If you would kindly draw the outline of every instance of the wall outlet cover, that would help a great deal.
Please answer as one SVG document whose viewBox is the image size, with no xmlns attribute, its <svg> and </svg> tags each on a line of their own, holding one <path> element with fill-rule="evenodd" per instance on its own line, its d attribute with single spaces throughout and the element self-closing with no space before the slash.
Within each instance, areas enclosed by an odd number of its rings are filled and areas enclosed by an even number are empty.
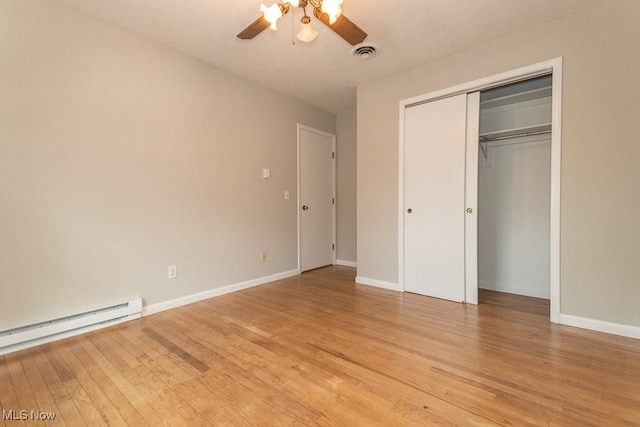
<svg viewBox="0 0 640 427">
<path fill-rule="evenodd" d="M 176 265 L 172 265 L 168 267 L 168 278 L 171 279 L 177 278 L 177 267 Z"/>
</svg>

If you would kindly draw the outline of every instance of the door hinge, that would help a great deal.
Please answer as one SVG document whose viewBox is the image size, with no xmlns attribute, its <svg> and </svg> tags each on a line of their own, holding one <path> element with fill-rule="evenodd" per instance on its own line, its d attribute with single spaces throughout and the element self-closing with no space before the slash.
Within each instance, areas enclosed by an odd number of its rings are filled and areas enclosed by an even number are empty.
<svg viewBox="0 0 640 427">
<path fill-rule="evenodd" d="M 332 204 L 335 205 L 335 198 L 332 198 Z"/>
<path fill-rule="evenodd" d="M 335 152 L 332 152 L 332 159 L 335 159 Z"/>
<path fill-rule="evenodd" d="M 335 250 L 335 244 L 332 244 L 332 250 L 336 251 Z"/>
</svg>

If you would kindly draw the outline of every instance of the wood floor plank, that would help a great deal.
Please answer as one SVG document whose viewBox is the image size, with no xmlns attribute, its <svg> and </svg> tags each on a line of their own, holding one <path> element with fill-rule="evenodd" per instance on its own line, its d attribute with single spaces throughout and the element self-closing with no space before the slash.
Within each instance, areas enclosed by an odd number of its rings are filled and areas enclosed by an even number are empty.
<svg viewBox="0 0 640 427">
<path fill-rule="evenodd" d="M 24 350 L 23 351 L 5 356 L 6 365 L 11 376 L 11 380 L 15 388 L 15 392 L 18 398 L 19 406 L 15 409 L 18 411 L 26 411 L 26 415 L 22 418 L 26 426 L 31 426 L 39 424 L 35 420 L 31 420 L 29 416 L 32 410 L 38 410 L 38 403 L 32 391 L 21 361 L 29 359 L 29 352 Z"/>
<path fill-rule="evenodd" d="M 323 387 L 326 387 L 327 383 L 332 384 L 333 388 L 338 384 L 344 384 L 346 380 L 352 383 L 360 384 L 361 382 L 355 378 L 348 376 L 343 369 L 327 369 L 328 364 L 323 366 L 322 369 L 313 369 L 313 367 L 319 367 L 315 361 L 320 359 L 316 346 L 307 345 L 303 346 L 299 344 L 304 343 L 304 338 L 293 337 L 293 341 L 287 342 L 283 351 L 278 353 L 279 358 L 285 358 L 294 354 L 299 356 L 295 362 L 299 372 L 306 372 L 317 373 L 328 372 L 321 380 L 316 382 Z M 259 336 L 254 339 L 250 338 L 251 330 L 245 329 L 246 333 L 243 336 L 247 339 L 264 345 L 265 343 L 261 341 Z M 270 343 L 269 349 L 273 351 L 277 350 L 275 343 Z M 314 361 L 312 369 L 307 366 L 309 360 Z M 238 328 L 236 332 L 242 335 L 242 329 Z M 365 375 L 371 376 L 372 372 L 367 371 Z M 384 406 L 379 402 L 377 402 L 376 407 Z M 304 354 L 300 353 L 306 349 L 308 353 Z M 314 395 L 319 394 L 314 389 Z M 277 372 L 283 372 L 280 368 Z M 365 411 L 369 413 L 377 411 Z M 296 347 L 296 351 L 291 349 Z M 395 421 L 396 425 L 399 422 Z M 394 402 L 390 400 L 389 403 Z"/>
<path fill-rule="evenodd" d="M 263 414 L 273 412 L 268 408 L 279 405 L 289 408 L 285 416 L 291 423 L 295 420 L 307 420 L 317 417 L 316 413 L 305 408 L 305 404 L 297 399 L 299 395 L 294 397 L 281 392 L 281 390 L 272 390 L 273 385 L 279 387 L 283 378 L 261 378 L 254 374 L 260 370 L 255 368 L 257 361 L 255 354 L 250 350 L 250 343 L 244 342 L 237 342 L 238 338 L 229 336 L 225 337 L 219 336 L 220 343 L 227 343 L 230 339 L 236 341 L 239 353 L 229 353 L 223 349 L 229 345 L 218 346 L 214 344 L 210 347 L 218 349 L 216 355 L 213 359 L 225 365 L 225 370 L 233 371 L 235 377 L 243 378 L 240 386 L 251 391 L 250 386 L 257 382 L 262 383 L 265 390 L 257 389 L 244 395 L 253 394 L 252 405 L 264 407 L 258 411 L 252 408 L 254 412 Z M 182 345 L 188 345 L 195 350 L 199 348 L 203 358 L 212 359 L 212 355 L 201 347 L 191 342 L 188 344 L 183 341 Z M 163 329 L 174 329 L 176 337 L 184 337 L 184 334 L 175 328 L 178 320 L 174 318 L 171 325 L 163 325 Z M 198 337 L 203 343 L 215 343 L 214 339 L 210 335 Z M 250 408 L 245 408 L 244 417 L 249 419 L 255 418 L 245 412 Z M 237 383 L 236 378 L 231 384 Z M 212 384 L 206 381 L 207 386 Z M 245 365 L 249 359 L 249 365 Z M 251 381 L 246 381 L 248 377 Z"/>
<path fill-rule="evenodd" d="M 179 425 L 183 421 L 175 408 L 182 404 L 183 400 L 172 393 L 167 393 L 165 383 L 157 377 L 157 373 L 136 359 L 137 363 L 131 365 L 127 362 L 128 356 L 128 349 L 134 349 L 132 343 L 124 339 L 117 329 L 113 334 L 107 337 L 100 335 L 93 338 L 100 338 L 102 344 L 100 348 L 106 357 L 110 361 L 133 388 L 135 393 L 132 403 L 136 406 L 141 405 L 145 407 L 144 401 L 148 402 L 148 406 L 153 410 L 161 421 L 157 424 L 151 425 Z M 120 385 L 120 377 L 114 374 L 116 380 Z M 140 352 L 140 358 L 143 353 L 135 346 L 136 353 Z M 125 384 L 121 384 L 122 388 L 127 388 Z M 154 417 L 150 413 L 148 417 Z"/>
<path fill-rule="evenodd" d="M 37 347 L 32 350 L 32 354 L 44 381 L 49 389 L 54 400 L 60 412 L 57 415 L 56 419 L 63 419 L 68 426 L 80 426 L 84 425 L 84 421 L 73 400 L 58 375 L 56 370 L 52 365 L 47 355 L 50 351 L 51 345 Z"/>
<path fill-rule="evenodd" d="M 35 352 L 32 350 L 27 350 L 30 357 L 26 357 L 21 358 L 21 362 L 32 392 L 37 403 L 33 410 L 44 413 L 42 420 L 39 425 L 48 425 L 65 426 L 66 424 L 62 415 L 53 396 L 50 391 L 48 386 L 41 375 L 40 370 L 34 357 Z M 48 419 L 50 413 L 53 416 L 53 420 Z"/>
<path fill-rule="evenodd" d="M 161 401 L 159 393 L 148 385 L 146 381 L 120 357 L 121 352 L 117 351 L 120 346 L 114 344 L 114 340 L 104 341 L 103 334 L 93 334 L 89 338 L 93 345 L 90 347 L 86 347 L 88 351 L 122 394 L 139 413 L 148 424 L 153 426 L 170 425 L 171 417 L 166 417 L 167 412 L 171 415 L 172 411 L 165 403 Z M 115 330 L 113 335 L 118 334 Z"/>
<path fill-rule="evenodd" d="M 144 324 L 137 330 L 125 329 L 121 330 L 122 335 L 140 350 L 142 350 L 142 354 L 138 358 L 142 365 L 136 370 L 143 376 L 157 393 L 154 404 L 158 404 L 162 411 L 162 417 L 171 420 L 170 425 L 185 423 L 200 425 L 207 425 L 207 418 L 195 409 L 193 401 L 206 397 L 193 395 L 184 389 L 184 384 L 199 374 L 197 370 L 153 339 L 144 333 Z M 147 391 L 147 395 L 152 395 L 152 391 Z M 145 386 L 141 383 L 138 387 Z"/>
<path fill-rule="evenodd" d="M 186 306 L 81 336 L 0 358 L 0 408 L 56 407 L 66 425 L 381 425 L 526 425 L 609 426 L 640 425 L 640 341 L 549 323 L 549 303 L 545 300 L 481 290 L 478 307 L 354 284 L 355 270 L 347 267 L 330 267 Z"/>
<path fill-rule="evenodd" d="M 23 409 L 18 399 L 17 391 L 12 379 L 6 359 L 7 355 L 0 357 L 0 406 L 2 406 L 2 410 L 7 412 L 14 411 L 18 412 Z M 11 421 L 11 425 L 25 425 L 21 419 L 16 421 Z M 3 416 L 3 424 L 6 425 L 5 421 Z"/>
<path fill-rule="evenodd" d="M 147 421 L 148 417 L 146 417 L 138 410 L 140 406 L 134 406 L 131 400 L 135 400 L 135 394 L 130 389 L 126 389 L 127 382 L 118 376 L 109 374 L 113 373 L 110 365 L 96 349 L 91 341 L 91 335 L 84 339 L 76 339 L 79 345 L 74 354 L 94 382 L 100 385 L 100 391 L 108 398 L 111 405 L 115 411 L 125 423 L 130 422 L 138 426 L 152 425 L 159 420 L 157 417 L 151 418 L 151 422 Z M 107 421 L 111 424 L 117 424 L 121 421 L 117 418 L 112 418 Z M 131 392 L 126 395 L 122 390 Z"/>
<path fill-rule="evenodd" d="M 118 415 L 115 415 L 108 400 L 100 388 L 100 386 L 93 381 L 88 373 L 74 355 L 79 346 L 74 338 L 70 338 L 59 343 L 54 343 L 53 349 L 57 357 L 58 363 L 63 362 L 68 368 L 69 372 L 73 374 L 73 378 L 68 378 L 64 383 L 69 394 L 72 398 L 87 425 L 94 425 L 98 426 L 109 425 L 111 415 L 116 418 L 122 418 Z"/>
</svg>

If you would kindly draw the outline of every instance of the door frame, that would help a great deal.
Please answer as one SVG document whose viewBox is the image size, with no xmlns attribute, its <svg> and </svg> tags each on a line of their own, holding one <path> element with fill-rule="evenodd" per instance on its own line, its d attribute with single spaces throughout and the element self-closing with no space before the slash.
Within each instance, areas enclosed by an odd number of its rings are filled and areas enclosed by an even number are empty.
<svg viewBox="0 0 640 427">
<path fill-rule="evenodd" d="M 550 321 L 556 323 L 560 322 L 561 293 L 560 248 L 561 202 L 560 198 L 561 186 L 561 152 L 562 86 L 562 57 L 553 59 L 500 73 L 433 92 L 402 100 L 399 104 L 399 146 L 398 203 L 398 284 L 401 289 L 405 290 L 404 269 L 404 171 L 404 157 L 405 153 L 404 128 L 405 123 L 404 114 L 406 108 L 416 105 L 464 93 L 470 93 L 505 85 L 519 81 L 550 74 L 552 75 L 552 121 L 551 144 L 551 178 L 550 201 Z M 465 288 L 465 295 L 473 295 L 477 290 Z"/>
<path fill-rule="evenodd" d="M 332 142 L 332 148 L 333 156 L 331 176 L 332 176 L 332 197 L 334 202 L 332 205 L 332 240 L 333 244 L 332 259 L 332 264 L 335 265 L 337 258 L 336 256 L 337 252 L 336 239 L 337 234 L 336 219 L 336 159 L 336 135 L 312 127 L 297 123 L 297 153 L 296 157 L 297 161 L 297 189 L 296 198 L 297 220 L 297 269 L 301 272 L 301 254 L 302 250 L 301 235 L 301 187 L 300 183 L 301 179 L 300 150 L 300 131 L 303 130 L 331 138 Z"/>
</svg>

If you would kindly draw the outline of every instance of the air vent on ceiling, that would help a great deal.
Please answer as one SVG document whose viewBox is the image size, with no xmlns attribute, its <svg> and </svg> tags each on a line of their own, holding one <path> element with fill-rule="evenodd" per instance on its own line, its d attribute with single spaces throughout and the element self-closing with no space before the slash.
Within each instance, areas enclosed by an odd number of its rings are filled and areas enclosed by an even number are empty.
<svg viewBox="0 0 640 427">
<path fill-rule="evenodd" d="M 359 45 L 352 49 L 351 53 L 355 58 L 363 60 L 371 59 L 378 55 L 379 49 L 377 45 L 368 43 L 368 44 Z"/>
</svg>

